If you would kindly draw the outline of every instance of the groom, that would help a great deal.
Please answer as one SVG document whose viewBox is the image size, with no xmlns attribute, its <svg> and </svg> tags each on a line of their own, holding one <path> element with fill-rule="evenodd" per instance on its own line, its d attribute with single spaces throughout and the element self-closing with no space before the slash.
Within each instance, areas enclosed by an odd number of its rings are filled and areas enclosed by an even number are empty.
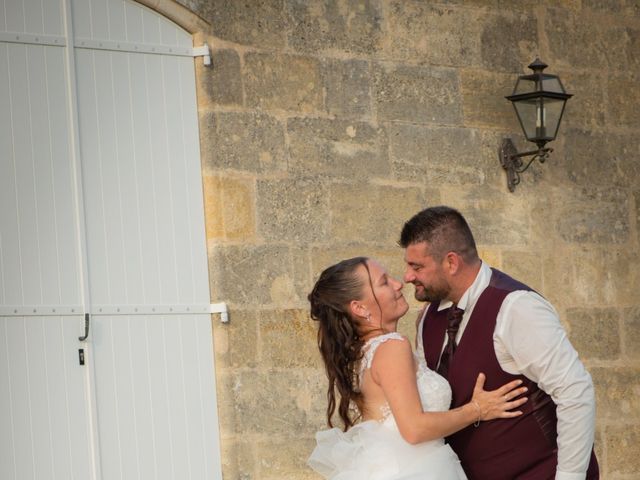
<svg viewBox="0 0 640 480">
<path fill-rule="evenodd" d="M 530 288 L 482 262 L 478 256 L 473 235 L 463 216 L 452 208 L 441 206 L 424 209 L 404 224 L 399 244 L 405 249 L 406 272 L 403 279 L 415 285 L 415 299 L 431 303 L 421 314 L 418 326 L 428 366 L 448 378 L 453 394 L 451 409 L 460 406 L 471 399 L 476 377 L 481 372 L 487 374 L 486 389 L 495 389 L 511 380 L 520 378 L 528 388 L 528 400 L 521 408 L 524 414 L 514 419 L 482 422 L 454 434 L 448 438 L 470 480 L 594 480 L 599 478 L 598 465 L 593 451 L 595 403 L 592 381 L 567 337 L 551 304 Z"/>
</svg>

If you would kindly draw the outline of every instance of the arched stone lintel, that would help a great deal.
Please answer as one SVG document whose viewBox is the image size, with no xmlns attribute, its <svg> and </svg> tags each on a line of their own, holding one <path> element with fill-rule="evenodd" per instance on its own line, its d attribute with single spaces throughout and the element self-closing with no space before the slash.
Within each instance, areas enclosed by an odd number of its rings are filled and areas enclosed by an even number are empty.
<svg viewBox="0 0 640 480">
<path fill-rule="evenodd" d="M 192 34 L 201 33 L 207 33 L 210 28 L 209 23 L 182 5 L 173 0 L 135 0 L 139 3 L 159 13 L 175 23 Z"/>
</svg>

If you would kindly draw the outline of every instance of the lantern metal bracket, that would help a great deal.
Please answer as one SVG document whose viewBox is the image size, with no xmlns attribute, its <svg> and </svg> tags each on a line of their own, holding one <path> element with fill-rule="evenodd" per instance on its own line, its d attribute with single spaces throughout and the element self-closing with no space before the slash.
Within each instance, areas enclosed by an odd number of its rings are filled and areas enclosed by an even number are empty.
<svg viewBox="0 0 640 480">
<path fill-rule="evenodd" d="M 542 147 L 536 150 L 518 153 L 512 140 L 508 138 L 503 139 L 499 152 L 499 157 L 502 167 L 506 170 L 507 176 L 507 184 L 510 192 L 514 192 L 516 185 L 520 184 L 520 174 L 527 170 L 532 163 L 537 159 L 543 164 L 554 149 Z M 522 157 L 533 156 L 525 166 Z"/>
</svg>

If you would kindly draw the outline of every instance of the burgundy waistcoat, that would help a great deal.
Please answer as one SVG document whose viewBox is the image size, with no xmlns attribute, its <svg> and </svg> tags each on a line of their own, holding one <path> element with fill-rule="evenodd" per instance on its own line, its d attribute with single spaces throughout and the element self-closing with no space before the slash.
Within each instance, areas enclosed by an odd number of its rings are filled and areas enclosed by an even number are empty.
<svg viewBox="0 0 640 480">
<path fill-rule="evenodd" d="M 514 419 L 498 419 L 479 423 L 478 427 L 470 426 L 450 436 L 447 440 L 460 459 L 469 480 L 539 480 L 554 479 L 557 465 L 556 419 L 556 407 L 550 397 L 533 382 L 524 376 L 510 374 L 501 368 L 494 351 L 493 338 L 497 315 L 505 297 L 512 291 L 532 289 L 493 268 L 489 285 L 480 296 L 449 365 L 448 380 L 452 389 L 452 408 L 458 407 L 470 401 L 477 376 L 481 372 L 486 374 L 485 390 L 493 390 L 515 379 L 522 379 L 529 392 L 525 393 L 529 399 L 520 409 L 524 414 Z M 430 369 L 435 370 L 441 352 L 447 325 L 447 309 L 438 312 L 438 303 L 434 302 L 429 307 L 423 324 L 423 341 L 426 360 Z M 597 460 L 592 452 L 586 480 L 595 480 L 599 478 Z"/>
</svg>

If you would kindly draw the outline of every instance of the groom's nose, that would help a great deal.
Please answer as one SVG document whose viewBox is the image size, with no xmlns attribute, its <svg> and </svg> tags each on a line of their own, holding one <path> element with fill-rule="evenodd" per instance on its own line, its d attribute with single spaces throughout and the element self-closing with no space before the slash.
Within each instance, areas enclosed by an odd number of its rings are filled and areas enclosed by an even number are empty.
<svg viewBox="0 0 640 480">
<path fill-rule="evenodd" d="M 415 278 L 415 274 L 412 272 L 411 268 L 407 267 L 403 277 L 403 281 L 406 283 L 412 283 Z"/>
</svg>

